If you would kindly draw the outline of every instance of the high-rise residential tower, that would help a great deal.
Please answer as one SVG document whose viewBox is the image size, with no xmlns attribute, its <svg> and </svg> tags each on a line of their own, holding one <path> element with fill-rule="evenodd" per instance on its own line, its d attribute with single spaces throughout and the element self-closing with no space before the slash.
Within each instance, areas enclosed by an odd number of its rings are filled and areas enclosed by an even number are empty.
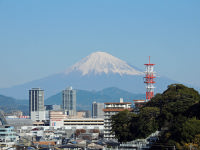
<svg viewBox="0 0 200 150">
<path fill-rule="evenodd" d="M 75 116 L 76 114 L 76 90 L 73 90 L 72 87 L 70 87 L 65 90 L 63 90 L 63 98 L 62 105 L 64 113 L 70 116 Z"/>
<path fill-rule="evenodd" d="M 122 111 L 127 110 L 132 111 L 131 104 L 133 103 L 129 102 L 123 102 L 123 100 L 124 99 L 120 98 L 120 102 L 108 103 L 104 103 L 105 105 L 105 109 L 103 109 L 105 118 L 104 119 L 104 139 L 108 140 L 115 139 L 115 134 L 112 133 L 111 118 L 114 115 Z"/>
<path fill-rule="evenodd" d="M 44 101 L 44 90 L 43 90 L 39 88 L 31 88 L 33 89 L 29 90 L 29 115 L 31 116 L 31 120 L 36 121 L 43 121 L 45 120 L 45 116 Z"/>
<path fill-rule="evenodd" d="M 104 103 L 101 103 L 93 102 L 92 107 L 92 117 L 95 118 L 104 118 L 104 110 L 103 112 L 104 107 Z"/>
</svg>

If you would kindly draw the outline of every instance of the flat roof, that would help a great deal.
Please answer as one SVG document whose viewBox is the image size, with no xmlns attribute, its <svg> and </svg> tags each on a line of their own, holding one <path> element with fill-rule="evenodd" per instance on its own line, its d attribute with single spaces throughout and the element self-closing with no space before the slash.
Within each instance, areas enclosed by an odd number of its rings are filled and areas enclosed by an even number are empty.
<svg viewBox="0 0 200 150">
<path fill-rule="evenodd" d="M 134 110 L 132 108 L 124 109 L 116 109 L 118 108 L 115 109 L 111 108 L 113 109 L 106 108 L 108 109 L 103 109 L 104 112 L 107 112 L 105 111 L 110 112 L 118 112 L 126 110 L 130 110 L 128 111 Z"/>
<path fill-rule="evenodd" d="M 135 101 L 146 101 L 143 99 L 135 99 L 137 100 L 132 100 Z"/>
<path fill-rule="evenodd" d="M 113 102 L 109 103 L 103 103 L 106 104 L 133 104 L 130 102 L 121 102 L 123 103 L 117 102 Z"/>
<path fill-rule="evenodd" d="M 63 120 L 74 121 L 101 121 L 105 119 L 101 118 L 66 118 Z"/>
</svg>

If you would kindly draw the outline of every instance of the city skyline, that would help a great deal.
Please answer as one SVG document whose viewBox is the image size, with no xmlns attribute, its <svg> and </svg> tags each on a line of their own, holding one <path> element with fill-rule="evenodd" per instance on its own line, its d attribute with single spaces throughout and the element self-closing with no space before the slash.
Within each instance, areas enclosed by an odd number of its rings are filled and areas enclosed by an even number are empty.
<svg viewBox="0 0 200 150">
<path fill-rule="evenodd" d="M 152 62 L 156 64 L 155 68 L 159 76 L 163 75 L 172 79 L 184 83 L 188 83 L 200 87 L 200 81 L 198 77 L 200 73 L 198 69 L 200 51 L 199 50 L 200 46 L 199 42 L 200 38 L 200 32 L 199 27 L 200 23 L 199 14 L 200 1 L 169 1 L 165 2 L 155 1 L 151 2 L 129 1 L 124 2 L 120 1 L 78 1 L 74 2 L 62 1 L 58 2 L 50 1 L 20 1 L 22 2 L 0 0 L 0 17 L 1 21 L 0 28 L 0 53 L 2 57 L 0 60 L 1 76 L 0 80 L 1 84 L 0 88 L 5 88 L 42 78 L 65 70 L 78 61 L 91 53 L 98 51 L 102 51 L 107 52 L 145 71 L 144 64 L 148 62 L 148 56 L 151 56 Z"/>
</svg>

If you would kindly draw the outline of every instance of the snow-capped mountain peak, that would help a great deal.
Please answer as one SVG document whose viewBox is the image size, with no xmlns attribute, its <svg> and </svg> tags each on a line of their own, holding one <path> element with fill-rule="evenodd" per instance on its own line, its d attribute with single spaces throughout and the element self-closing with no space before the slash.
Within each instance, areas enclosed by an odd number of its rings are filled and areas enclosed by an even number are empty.
<svg viewBox="0 0 200 150">
<path fill-rule="evenodd" d="M 128 75 L 143 75 L 143 73 L 135 69 L 129 65 L 124 61 L 109 54 L 105 52 L 95 52 L 84 58 L 75 64 L 65 71 L 65 74 L 69 74 L 70 72 L 79 71 L 83 76 L 92 73 L 96 74 L 100 74 L 104 73 L 107 74 L 111 73 L 123 75 L 125 74 Z"/>
</svg>

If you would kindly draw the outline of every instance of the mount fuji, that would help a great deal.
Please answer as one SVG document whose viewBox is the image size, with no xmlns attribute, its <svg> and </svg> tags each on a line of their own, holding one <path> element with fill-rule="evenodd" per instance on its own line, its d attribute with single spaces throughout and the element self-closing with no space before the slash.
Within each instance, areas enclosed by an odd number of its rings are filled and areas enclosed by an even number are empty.
<svg viewBox="0 0 200 150">
<path fill-rule="evenodd" d="M 91 74 L 97 75 L 106 74 L 106 75 L 111 74 L 118 74 L 122 76 L 123 75 L 143 75 L 143 73 L 137 70 L 130 66 L 124 61 L 120 60 L 120 59 L 113 56 L 107 53 L 103 52 L 95 52 L 97 53 L 93 53 L 80 61 L 68 69 L 68 70 L 64 73 L 69 74 L 73 72 L 77 72 L 81 73 L 82 76 L 85 76 Z"/>
<path fill-rule="evenodd" d="M 101 90 L 105 88 L 112 87 L 116 87 L 134 93 L 145 93 L 144 77 L 144 73 L 124 61 L 109 54 L 105 52 L 95 52 L 84 58 L 70 67 L 66 70 L 60 73 L 49 76 L 48 77 L 33 81 L 20 85 L 15 86 L 8 88 L 0 89 L 0 94 L 14 97 L 20 99 L 28 99 L 28 91 L 32 88 L 38 87 L 42 88 L 45 92 L 45 99 L 49 97 L 58 93 L 63 90 L 67 87 L 71 86 L 75 89 L 94 90 Z M 164 77 L 156 78 L 156 92 L 162 92 L 166 89 L 169 84 L 175 83 L 175 81 L 169 79 Z"/>
</svg>

